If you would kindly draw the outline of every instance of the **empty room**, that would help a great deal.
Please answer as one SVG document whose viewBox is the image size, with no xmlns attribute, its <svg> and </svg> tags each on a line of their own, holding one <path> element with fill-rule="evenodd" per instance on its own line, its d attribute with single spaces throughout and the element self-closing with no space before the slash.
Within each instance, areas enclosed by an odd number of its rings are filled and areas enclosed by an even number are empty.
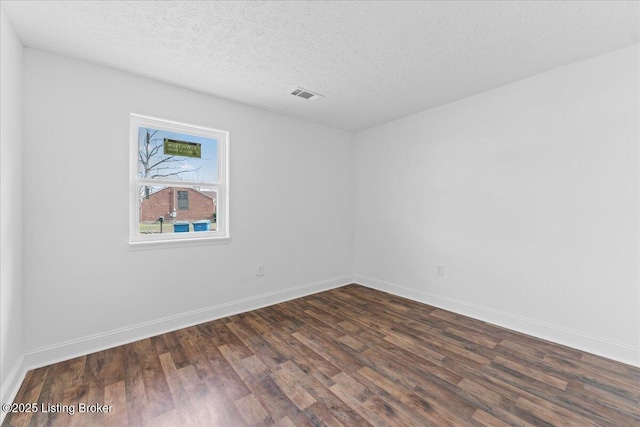
<svg viewBox="0 0 640 427">
<path fill-rule="evenodd" d="M 271 1 L 0 1 L 0 392 L 1 426 L 640 426 L 640 3 L 635 1 Z"/>
</svg>

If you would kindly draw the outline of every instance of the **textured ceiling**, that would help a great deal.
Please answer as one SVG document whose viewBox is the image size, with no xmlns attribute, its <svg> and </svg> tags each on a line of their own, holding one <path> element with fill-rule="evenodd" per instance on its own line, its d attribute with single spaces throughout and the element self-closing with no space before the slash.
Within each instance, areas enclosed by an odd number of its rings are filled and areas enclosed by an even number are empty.
<svg viewBox="0 0 640 427">
<path fill-rule="evenodd" d="M 25 46 L 43 49 L 107 65 L 185 87 L 319 123 L 350 130 L 360 130 L 518 80 L 551 69 L 639 42 L 639 4 L 635 2 L 582 2 L 572 1 L 526 2 L 226 2 L 66 1 L 1 1 L 2 6 Z M 289 94 L 298 86 L 321 93 L 325 98 L 309 102 Z"/>
</svg>

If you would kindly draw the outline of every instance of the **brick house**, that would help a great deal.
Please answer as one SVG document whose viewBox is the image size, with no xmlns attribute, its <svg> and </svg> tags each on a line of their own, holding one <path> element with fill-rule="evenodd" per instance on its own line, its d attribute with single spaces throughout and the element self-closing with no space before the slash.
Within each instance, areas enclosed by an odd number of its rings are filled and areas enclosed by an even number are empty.
<svg viewBox="0 0 640 427">
<path fill-rule="evenodd" d="M 215 196 L 215 192 L 205 191 L 199 191 L 192 188 L 180 188 L 168 187 L 150 194 L 142 199 L 140 215 L 141 222 L 156 222 L 160 216 L 167 221 L 186 221 L 211 220 L 217 208 Z M 171 214 L 175 212 L 175 217 Z"/>
</svg>

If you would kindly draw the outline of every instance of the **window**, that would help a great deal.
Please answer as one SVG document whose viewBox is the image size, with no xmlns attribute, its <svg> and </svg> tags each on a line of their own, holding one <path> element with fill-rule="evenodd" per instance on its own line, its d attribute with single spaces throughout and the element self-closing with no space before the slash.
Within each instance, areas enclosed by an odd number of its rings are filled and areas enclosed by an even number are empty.
<svg viewBox="0 0 640 427">
<path fill-rule="evenodd" d="M 228 241 L 228 132 L 188 124 L 131 114 L 130 119 L 130 194 L 130 244 L 190 241 Z"/>
<path fill-rule="evenodd" d="M 181 210 L 188 210 L 189 206 L 188 191 L 178 191 L 178 209 Z"/>
</svg>

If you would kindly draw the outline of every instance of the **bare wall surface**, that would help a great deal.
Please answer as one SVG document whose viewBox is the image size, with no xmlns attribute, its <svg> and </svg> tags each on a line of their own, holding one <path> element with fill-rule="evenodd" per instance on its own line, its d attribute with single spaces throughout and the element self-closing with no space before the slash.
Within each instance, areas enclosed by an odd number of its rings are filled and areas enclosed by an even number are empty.
<svg viewBox="0 0 640 427">
<path fill-rule="evenodd" d="M 24 183 L 22 191 L 1 194 L 15 201 L 24 196 L 24 282 L 25 314 L 24 333 L 4 334 L 6 312 L 3 308 L 3 340 L 16 338 L 26 353 L 32 363 L 47 363 L 219 314 L 342 284 L 355 270 L 357 281 L 637 365 L 640 330 L 638 192 L 638 47 L 607 54 L 356 134 L 332 129 L 42 51 L 25 49 L 24 136 Z M 231 131 L 231 244 L 133 251 L 128 245 L 128 115 L 133 112 Z M 256 278 L 256 265 L 265 265 L 266 276 Z M 2 243 L 20 245 L 19 239 L 4 239 Z M 444 276 L 434 274 L 437 265 L 444 266 Z M 4 97 L 3 102 L 21 102 L 19 97 Z"/>
<path fill-rule="evenodd" d="M 23 290 L 22 267 L 22 154 L 22 97 L 23 49 L 2 9 L 0 7 L 0 94 L 0 236 L 0 383 L 2 387 L 0 395 L 3 403 L 21 379 L 20 365 L 24 351 L 23 342 Z"/>
<path fill-rule="evenodd" d="M 335 284 L 352 273 L 353 253 L 352 134 L 242 105 L 99 66 L 32 49 L 25 49 L 25 121 L 30 124 L 25 128 L 25 245 L 29 255 L 25 257 L 27 353 L 167 318 L 284 291 L 309 284 Z M 230 131 L 230 244 L 132 251 L 128 245 L 129 116 L 132 112 Z M 256 265 L 265 265 L 265 277 L 256 277 Z M 105 345 L 115 343 L 106 337 Z M 69 356 L 63 350 L 58 357 Z"/>
<path fill-rule="evenodd" d="M 639 212 L 639 86 L 638 46 L 634 46 L 563 67 L 516 83 L 358 133 L 355 139 L 355 242 L 355 271 L 361 282 L 417 298 L 630 363 L 640 365 Z M 444 276 L 436 275 L 436 266 L 444 266 Z"/>
</svg>

